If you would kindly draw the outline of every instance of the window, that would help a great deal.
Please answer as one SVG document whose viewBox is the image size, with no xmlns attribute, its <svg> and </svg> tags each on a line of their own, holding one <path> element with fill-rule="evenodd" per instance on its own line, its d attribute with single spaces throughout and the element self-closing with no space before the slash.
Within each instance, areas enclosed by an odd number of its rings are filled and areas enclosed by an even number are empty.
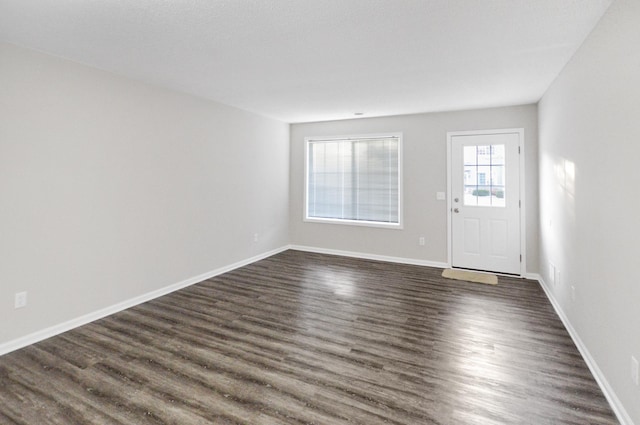
<svg viewBox="0 0 640 425">
<path fill-rule="evenodd" d="M 349 224 L 401 228 L 401 134 L 386 134 L 384 135 L 356 136 L 326 139 L 306 138 L 306 207 L 305 220 Z"/>
<path fill-rule="evenodd" d="M 493 145 L 481 146 L 469 145 L 464 147 L 464 206 L 482 206 L 505 207 L 506 203 L 505 192 L 505 145 Z"/>
</svg>

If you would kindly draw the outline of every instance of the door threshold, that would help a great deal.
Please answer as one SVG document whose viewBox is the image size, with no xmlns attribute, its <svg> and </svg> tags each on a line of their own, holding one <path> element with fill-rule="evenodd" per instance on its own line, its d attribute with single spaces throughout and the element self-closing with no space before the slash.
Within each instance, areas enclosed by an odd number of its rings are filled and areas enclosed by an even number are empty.
<svg viewBox="0 0 640 425">
<path fill-rule="evenodd" d="M 452 266 L 451 265 L 451 269 L 455 270 L 468 271 L 490 274 L 495 274 L 500 276 L 511 277 L 519 278 L 523 278 L 525 277 L 518 273 L 509 273 L 487 270 L 477 269 Z"/>
</svg>

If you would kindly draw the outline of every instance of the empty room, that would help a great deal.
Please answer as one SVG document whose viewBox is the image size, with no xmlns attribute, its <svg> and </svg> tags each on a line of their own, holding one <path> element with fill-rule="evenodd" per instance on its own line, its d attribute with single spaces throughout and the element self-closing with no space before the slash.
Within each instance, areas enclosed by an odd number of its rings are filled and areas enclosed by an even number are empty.
<svg viewBox="0 0 640 425">
<path fill-rule="evenodd" d="M 95 424 L 294 424 L 499 425 L 503 424 L 640 425 L 640 280 L 636 274 L 640 224 L 632 209 L 640 204 L 640 2 L 636 0 L 60 0 L 0 0 L 0 425 Z"/>
</svg>

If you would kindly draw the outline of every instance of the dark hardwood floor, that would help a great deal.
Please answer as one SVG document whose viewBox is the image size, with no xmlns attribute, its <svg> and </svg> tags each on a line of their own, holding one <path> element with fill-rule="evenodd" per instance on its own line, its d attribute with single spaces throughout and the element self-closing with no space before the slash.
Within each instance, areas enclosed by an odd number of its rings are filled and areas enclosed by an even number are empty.
<svg viewBox="0 0 640 425">
<path fill-rule="evenodd" d="M 0 424 L 403 424 L 618 424 L 612 411 L 558 317 L 537 282 L 500 277 L 500 284 L 493 286 L 443 279 L 437 269 L 288 251 L 11 353 L 0 358 Z"/>
</svg>

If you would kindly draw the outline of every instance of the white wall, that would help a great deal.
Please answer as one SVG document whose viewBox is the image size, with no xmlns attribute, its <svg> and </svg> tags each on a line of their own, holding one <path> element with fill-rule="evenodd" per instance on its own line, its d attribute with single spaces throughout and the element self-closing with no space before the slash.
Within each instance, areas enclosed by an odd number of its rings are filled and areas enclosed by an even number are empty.
<svg viewBox="0 0 640 425">
<path fill-rule="evenodd" d="M 233 108 L 126 79 L 102 71 L 7 44 L 0 44 L 0 345 L 51 326 L 286 245 L 288 240 L 289 125 Z M 28 290 L 28 307 L 14 310 L 14 293 Z M 259 242 L 253 242 L 253 233 L 259 233 Z"/>
<path fill-rule="evenodd" d="M 548 288 L 629 416 L 636 424 L 640 424 L 640 388 L 634 385 L 630 377 L 630 358 L 632 354 L 640 361 L 640 281 L 637 270 L 640 257 L 640 222 L 638 218 L 640 198 L 640 4 L 637 0 L 616 0 L 595 29 L 542 99 L 539 106 L 540 144 L 540 254 L 543 277 Z M 551 261 L 560 272 L 560 280 L 553 285 L 549 265 Z M 575 286 L 575 301 L 571 296 L 571 286 Z"/>
<path fill-rule="evenodd" d="M 446 135 L 448 131 L 475 130 L 505 128 L 525 128 L 527 241 L 527 272 L 538 272 L 538 236 L 537 115 L 537 105 L 523 106 L 467 111 L 410 115 L 315 123 L 295 124 L 291 126 L 290 232 L 292 244 L 332 250 L 345 251 L 437 263 L 447 263 L 447 202 L 436 200 L 436 191 L 447 191 L 447 172 Z M 376 133 L 383 132 L 402 132 L 404 153 L 404 226 L 402 230 L 303 222 L 304 192 L 304 138 L 310 136 L 323 136 Z M 419 236 L 426 236 L 426 246 L 418 246 Z"/>
</svg>

